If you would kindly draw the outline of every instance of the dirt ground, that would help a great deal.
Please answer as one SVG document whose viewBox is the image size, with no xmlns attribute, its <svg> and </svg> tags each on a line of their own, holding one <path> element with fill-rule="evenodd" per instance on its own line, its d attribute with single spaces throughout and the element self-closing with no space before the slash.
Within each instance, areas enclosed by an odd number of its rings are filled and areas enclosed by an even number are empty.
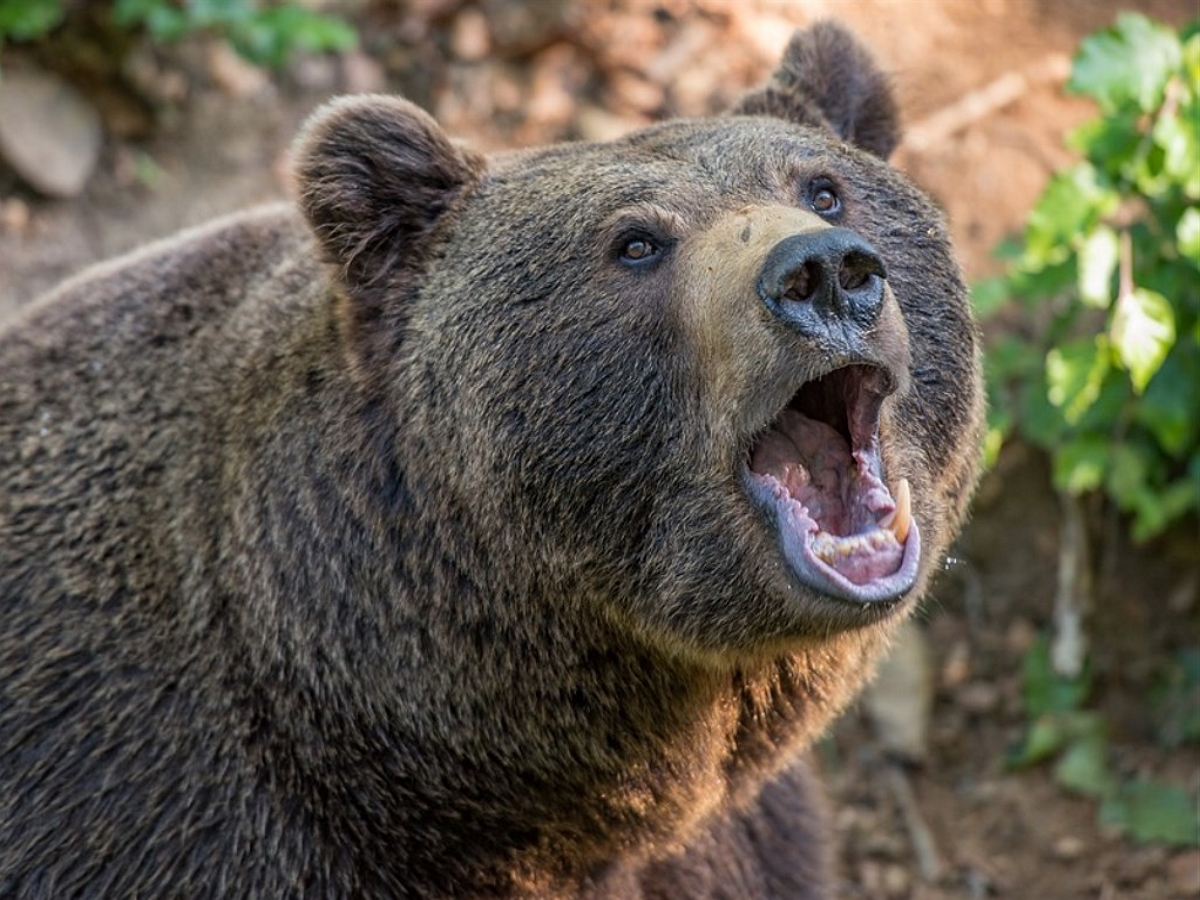
<svg viewBox="0 0 1200 900">
<path fill-rule="evenodd" d="M 360 0 L 326 5 L 349 11 L 364 35 L 360 51 L 335 59 L 309 57 L 268 81 L 202 40 L 165 52 L 138 49 L 122 71 L 98 76 L 66 56 L 5 49 L 5 67 L 43 65 L 73 76 L 102 113 L 107 139 L 98 169 L 81 197 L 53 202 L 36 196 L 0 167 L 0 317 L 82 266 L 223 212 L 285 195 L 287 143 L 304 117 L 323 97 L 349 90 L 394 90 L 428 107 L 453 132 L 488 149 L 573 138 L 604 138 L 665 115 L 709 113 L 766 75 L 793 27 L 831 16 L 854 26 L 893 74 L 910 133 L 893 160 L 945 206 L 969 278 L 995 271 L 991 247 L 1020 224 L 1050 172 L 1069 158 L 1060 146 L 1064 132 L 1091 113 L 1088 104 L 1061 94 L 1068 58 L 1080 38 L 1131 6 L 1176 24 L 1200 13 L 1195 0 L 715 0 L 531 0 Z M 1098 829 L 1095 804 L 1063 791 L 1046 769 L 1009 772 L 1004 758 L 1023 733 L 1019 665 L 1035 635 L 1050 626 L 1055 586 L 1060 514 L 1042 458 L 1025 447 L 1011 446 L 982 484 L 973 519 L 925 608 L 919 624 L 931 651 L 934 688 L 927 760 L 904 768 L 887 759 L 861 706 L 849 711 L 818 750 L 834 798 L 843 897 L 930 900 L 997 897 L 1042 900 L 1200 897 L 1200 851 L 1139 844 Z M 1167 752 L 1155 743 L 1145 698 L 1172 652 L 1200 642 L 1200 552 L 1195 528 L 1139 549 L 1123 541 L 1110 513 L 1089 505 L 1089 529 L 1099 583 L 1091 625 L 1096 685 L 1091 703 L 1108 721 L 1113 765 L 1122 776 L 1162 777 L 1200 797 L 1200 760 L 1194 746 Z"/>
</svg>

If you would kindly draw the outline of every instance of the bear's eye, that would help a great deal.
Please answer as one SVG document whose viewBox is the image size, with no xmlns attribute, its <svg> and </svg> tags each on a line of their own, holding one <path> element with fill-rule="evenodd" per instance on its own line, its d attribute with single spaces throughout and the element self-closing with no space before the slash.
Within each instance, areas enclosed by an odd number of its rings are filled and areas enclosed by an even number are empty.
<svg viewBox="0 0 1200 900">
<path fill-rule="evenodd" d="M 619 257 L 622 262 L 630 264 L 638 264 L 647 262 L 659 254 L 660 249 L 654 241 L 642 234 L 625 239 L 619 250 Z"/>
<path fill-rule="evenodd" d="M 818 214 L 826 217 L 835 216 L 841 211 L 842 205 L 840 198 L 834 188 L 827 182 L 819 181 L 810 186 L 808 200 L 810 207 Z"/>
</svg>

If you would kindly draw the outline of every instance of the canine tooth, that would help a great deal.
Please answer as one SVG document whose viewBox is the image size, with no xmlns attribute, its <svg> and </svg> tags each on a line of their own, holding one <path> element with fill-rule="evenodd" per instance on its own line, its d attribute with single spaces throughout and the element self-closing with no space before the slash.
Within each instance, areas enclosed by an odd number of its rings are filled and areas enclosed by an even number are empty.
<svg viewBox="0 0 1200 900">
<path fill-rule="evenodd" d="M 911 524 L 911 494 L 908 479 L 902 478 L 897 482 L 894 494 L 895 508 L 879 521 L 879 525 L 892 531 L 899 543 L 903 544 L 907 537 Z"/>
</svg>

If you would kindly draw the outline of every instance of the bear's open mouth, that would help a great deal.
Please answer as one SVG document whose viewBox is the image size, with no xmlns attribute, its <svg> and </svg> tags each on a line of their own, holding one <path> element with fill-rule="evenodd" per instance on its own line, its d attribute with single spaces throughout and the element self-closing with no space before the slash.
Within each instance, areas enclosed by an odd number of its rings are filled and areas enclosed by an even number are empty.
<svg viewBox="0 0 1200 900">
<path fill-rule="evenodd" d="M 916 580 L 920 556 L 920 533 L 911 515 L 909 488 L 906 479 L 897 481 L 894 496 L 883 480 L 878 437 L 879 412 L 884 398 L 891 391 L 888 372 L 873 365 L 857 364 L 843 367 L 803 385 L 751 448 L 748 481 L 750 495 L 776 527 L 781 551 L 796 576 L 807 586 L 836 597 L 864 603 L 895 599 L 910 589 Z"/>
</svg>

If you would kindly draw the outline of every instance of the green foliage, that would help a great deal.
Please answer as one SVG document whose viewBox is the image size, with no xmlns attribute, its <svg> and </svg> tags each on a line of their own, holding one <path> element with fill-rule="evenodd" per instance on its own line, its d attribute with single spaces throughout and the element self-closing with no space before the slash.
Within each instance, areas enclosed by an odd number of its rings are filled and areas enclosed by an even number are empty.
<svg viewBox="0 0 1200 900">
<path fill-rule="evenodd" d="M 289 4 L 263 6 L 253 0 L 189 0 L 181 5 L 165 0 L 113 0 L 113 16 L 117 24 L 127 28 L 142 27 L 157 41 L 172 42 L 196 31 L 210 31 L 222 34 L 241 55 L 257 64 L 278 67 L 284 64 L 295 50 L 343 50 L 353 46 L 357 38 L 353 28 L 341 20 Z"/>
<path fill-rule="evenodd" d="M 338 18 L 313 11 L 296 4 L 262 2 L 251 0 L 111 0 L 109 15 L 116 26 L 129 31 L 144 30 L 155 42 L 170 43 L 195 33 L 206 32 L 222 36 L 245 58 L 259 66 L 281 67 L 296 50 L 333 51 L 348 49 L 356 44 L 357 36 L 352 26 Z M 0 0 L 0 48 L 8 41 L 27 41 L 43 38 L 66 19 L 65 0 Z"/>
<path fill-rule="evenodd" d="M 0 0 L 0 47 L 7 40 L 27 41 L 42 37 L 60 24 L 65 14 L 62 0 Z"/>
<path fill-rule="evenodd" d="M 1188 793 L 1174 785 L 1142 778 L 1122 784 L 1108 763 L 1108 740 L 1104 721 L 1097 712 L 1083 708 L 1090 693 L 1091 676 L 1087 669 L 1075 679 L 1057 675 L 1052 668 L 1049 639 L 1042 635 L 1025 656 L 1023 671 L 1023 695 L 1030 724 L 1022 744 L 1008 756 L 1011 768 L 1025 768 L 1054 760 L 1054 778 L 1067 789 L 1099 801 L 1098 819 L 1101 825 L 1126 834 L 1138 841 L 1156 841 L 1180 846 L 1200 845 L 1200 814 Z M 1200 724 L 1194 720 L 1195 708 L 1175 709 L 1179 702 L 1187 703 L 1189 692 L 1200 688 L 1200 652 L 1188 651 L 1179 655 L 1183 673 L 1171 672 L 1164 687 L 1158 692 L 1160 705 L 1180 731 L 1170 733 L 1180 741 L 1200 739 Z"/>
<path fill-rule="evenodd" d="M 1103 826 L 1127 833 L 1139 841 L 1154 841 L 1177 845 L 1200 845 L 1200 825 L 1194 804 L 1185 792 L 1171 785 L 1152 780 L 1136 780 L 1119 787 L 1115 794 L 1104 798 L 1100 812 L 1100 821 Z"/>
<path fill-rule="evenodd" d="M 1169 665 L 1162 682 L 1151 696 L 1159 743 L 1166 747 L 1175 748 L 1187 743 L 1200 743 L 1200 648 L 1186 648 L 1179 652 Z"/>
<path fill-rule="evenodd" d="M 1075 59 L 1068 89 L 1095 99 L 1101 115 L 1078 128 L 1067 140 L 1083 159 L 1052 178 L 1031 213 L 1020 241 L 999 249 L 1009 264 L 1005 276 L 977 285 L 977 310 L 983 318 L 1015 305 L 1039 325 L 1036 338 L 1005 338 L 990 350 L 986 370 L 993 413 L 987 451 L 994 456 L 1005 436 L 1015 431 L 1052 454 L 1056 488 L 1075 494 L 1102 489 L 1132 520 L 1133 537 L 1146 540 L 1200 507 L 1200 22 L 1177 33 L 1136 13 L 1122 14 L 1114 27 L 1085 38 Z"/>
</svg>

